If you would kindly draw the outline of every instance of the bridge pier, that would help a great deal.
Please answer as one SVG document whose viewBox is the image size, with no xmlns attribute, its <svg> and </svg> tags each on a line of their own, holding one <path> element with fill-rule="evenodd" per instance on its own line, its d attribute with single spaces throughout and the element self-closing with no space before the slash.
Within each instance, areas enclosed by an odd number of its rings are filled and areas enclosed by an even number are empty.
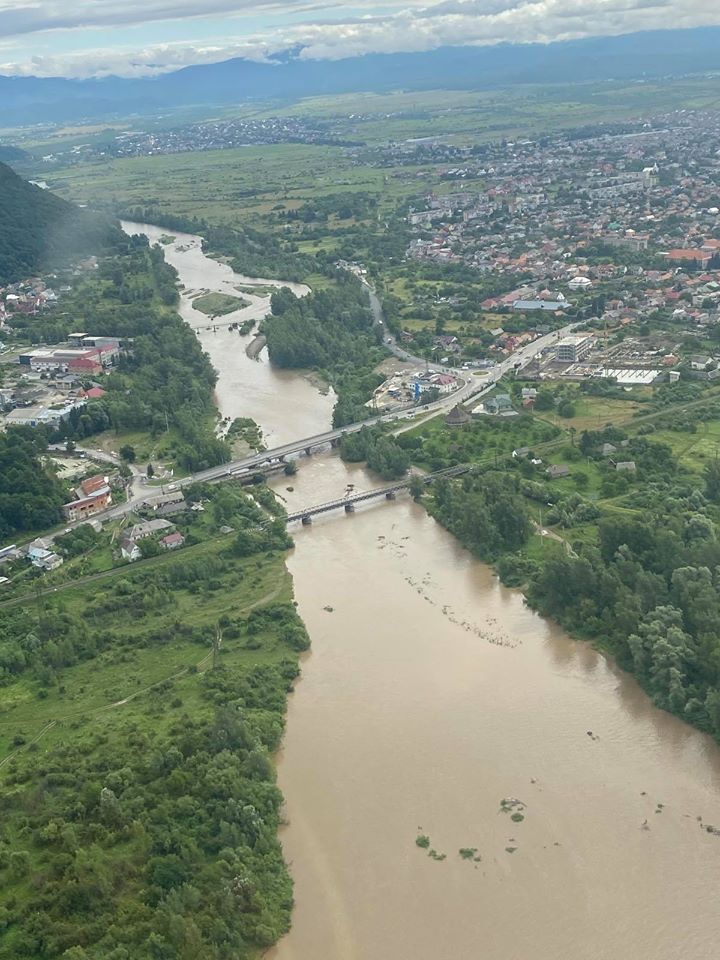
<svg viewBox="0 0 720 960">
<path fill-rule="evenodd" d="M 309 457 L 312 453 L 312 447 L 308 447 L 304 449 L 305 455 Z"/>
<path fill-rule="evenodd" d="M 312 517 L 309 515 L 305 515 L 301 518 L 301 522 L 303 526 L 308 526 L 312 524 Z"/>
<path fill-rule="evenodd" d="M 385 496 L 386 500 L 387 500 L 391 501 L 396 499 L 397 494 L 395 490 L 391 490 L 386 492 Z"/>
<path fill-rule="evenodd" d="M 355 512 L 355 507 L 354 503 L 347 503 L 344 505 L 344 509 L 347 514 L 351 514 Z"/>
</svg>

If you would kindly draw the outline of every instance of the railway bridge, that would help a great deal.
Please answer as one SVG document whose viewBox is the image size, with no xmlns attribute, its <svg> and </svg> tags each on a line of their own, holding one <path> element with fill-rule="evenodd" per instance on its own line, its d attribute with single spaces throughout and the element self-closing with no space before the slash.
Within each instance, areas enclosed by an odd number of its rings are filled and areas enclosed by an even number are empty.
<svg viewBox="0 0 720 960">
<path fill-rule="evenodd" d="M 314 516 L 340 509 L 344 509 L 346 513 L 353 513 L 357 504 L 378 499 L 394 500 L 399 492 L 408 489 L 415 478 L 421 479 L 424 484 L 428 484 L 434 480 L 444 477 L 455 477 L 469 472 L 473 467 L 469 464 L 462 464 L 426 475 L 414 474 L 392 484 L 366 491 L 351 493 L 339 498 L 289 513 L 287 519 L 288 523 L 299 521 L 304 525 L 310 525 Z"/>
</svg>

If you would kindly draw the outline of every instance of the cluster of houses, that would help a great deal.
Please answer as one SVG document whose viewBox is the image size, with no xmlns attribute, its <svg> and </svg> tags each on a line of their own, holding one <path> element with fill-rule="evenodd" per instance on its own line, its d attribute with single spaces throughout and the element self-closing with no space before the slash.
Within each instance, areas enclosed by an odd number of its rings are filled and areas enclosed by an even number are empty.
<svg viewBox="0 0 720 960">
<path fill-rule="evenodd" d="M 546 314 L 560 318 L 573 309 L 592 308 L 590 315 L 612 326 L 661 315 L 692 327 L 720 323 L 720 122 L 717 115 L 690 111 L 662 117 L 655 124 L 634 123 L 621 133 L 574 139 L 563 134 L 543 137 L 542 142 L 505 142 L 484 146 L 472 172 L 483 188 L 442 194 L 428 193 L 406 219 L 417 234 L 407 250 L 407 258 L 459 264 L 506 283 L 506 292 L 487 298 L 480 307 L 486 312 Z"/>
<path fill-rule="evenodd" d="M 108 372 L 121 352 L 121 343 L 118 337 L 95 336 L 84 333 L 74 333 L 69 336 L 67 345 L 29 350 L 19 353 L 14 386 L 5 386 L 0 393 L 0 412 L 5 412 L 2 420 L 5 427 L 20 426 L 56 426 L 74 411 L 85 406 L 89 401 L 100 399 L 106 391 L 95 379 Z"/>
<path fill-rule="evenodd" d="M 139 545 L 141 541 L 152 537 L 159 537 L 160 546 L 167 550 L 173 550 L 182 547 L 185 542 L 184 536 L 174 528 L 173 523 L 160 517 L 139 522 L 128 529 L 121 540 L 120 551 L 123 559 L 132 562 L 143 556 Z"/>
<path fill-rule="evenodd" d="M 58 294 L 40 278 L 31 278 L 20 282 L 16 282 L 0 288 L 0 327 L 7 318 L 16 315 L 35 315 L 58 301 Z"/>
</svg>

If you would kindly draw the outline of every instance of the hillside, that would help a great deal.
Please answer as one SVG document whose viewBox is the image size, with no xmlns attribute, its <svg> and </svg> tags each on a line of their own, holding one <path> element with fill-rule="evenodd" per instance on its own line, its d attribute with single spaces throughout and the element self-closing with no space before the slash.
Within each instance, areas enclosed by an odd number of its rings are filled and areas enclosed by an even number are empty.
<svg viewBox="0 0 720 960">
<path fill-rule="evenodd" d="M 0 163 L 0 285 L 25 278 L 91 253 L 100 253 L 112 246 L 117 235 L 115 228 L 103 217 L 84 211 L 62 199 L 25 181 L 4 164 Z"/>
</svg>

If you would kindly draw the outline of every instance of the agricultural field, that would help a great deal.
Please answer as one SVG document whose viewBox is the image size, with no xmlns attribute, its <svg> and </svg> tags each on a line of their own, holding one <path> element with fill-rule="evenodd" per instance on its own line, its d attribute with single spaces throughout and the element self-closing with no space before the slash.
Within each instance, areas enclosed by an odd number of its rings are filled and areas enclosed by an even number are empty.
<svg viewBox="0 0 720 960">
<path fill-rule="evenodd" d="M 511 418 L 483 416 L 458 429 L 446 426 L 444 416 L 435 417 L 402 434 L 399 439 L 400 446 L 410 451 L 414 462 L 431 471 L 439 470 L 455 464 L 472 462 L 485 463 L 500 462 L 509 456 L 515 448 L 554 445 L 563 438 L 560 430 L 529 415 Z"/>
<path fill-rule="evenodd" d="M 599 430 L 607 424 L 626 424 L 633 419 L 636 414 L 645 408 L 639 397 L 643 391 L 633 388 L 633 393 L 626 399 L 587 396 L 577 392 L 573 394 L 572 403 L 575 415 L 566 418 L 555 411 L 543 411 L 539 416 L 558 427 L 567 431 L 573 428 L 579 433 L 585 430 Z"/>
<path fill-rule="evenodd" d="M 672 450 L 675 457 L 690 469 L 701 471 L 703 467 L 708 461 L 717 460 L 720 455 L 720 421 L 713 420 L 698 423 L 695 432 L 685 431 L 681 432 L 659 429 L 653 435 L 653 439 L 667 444 Z"/>
</svg>

